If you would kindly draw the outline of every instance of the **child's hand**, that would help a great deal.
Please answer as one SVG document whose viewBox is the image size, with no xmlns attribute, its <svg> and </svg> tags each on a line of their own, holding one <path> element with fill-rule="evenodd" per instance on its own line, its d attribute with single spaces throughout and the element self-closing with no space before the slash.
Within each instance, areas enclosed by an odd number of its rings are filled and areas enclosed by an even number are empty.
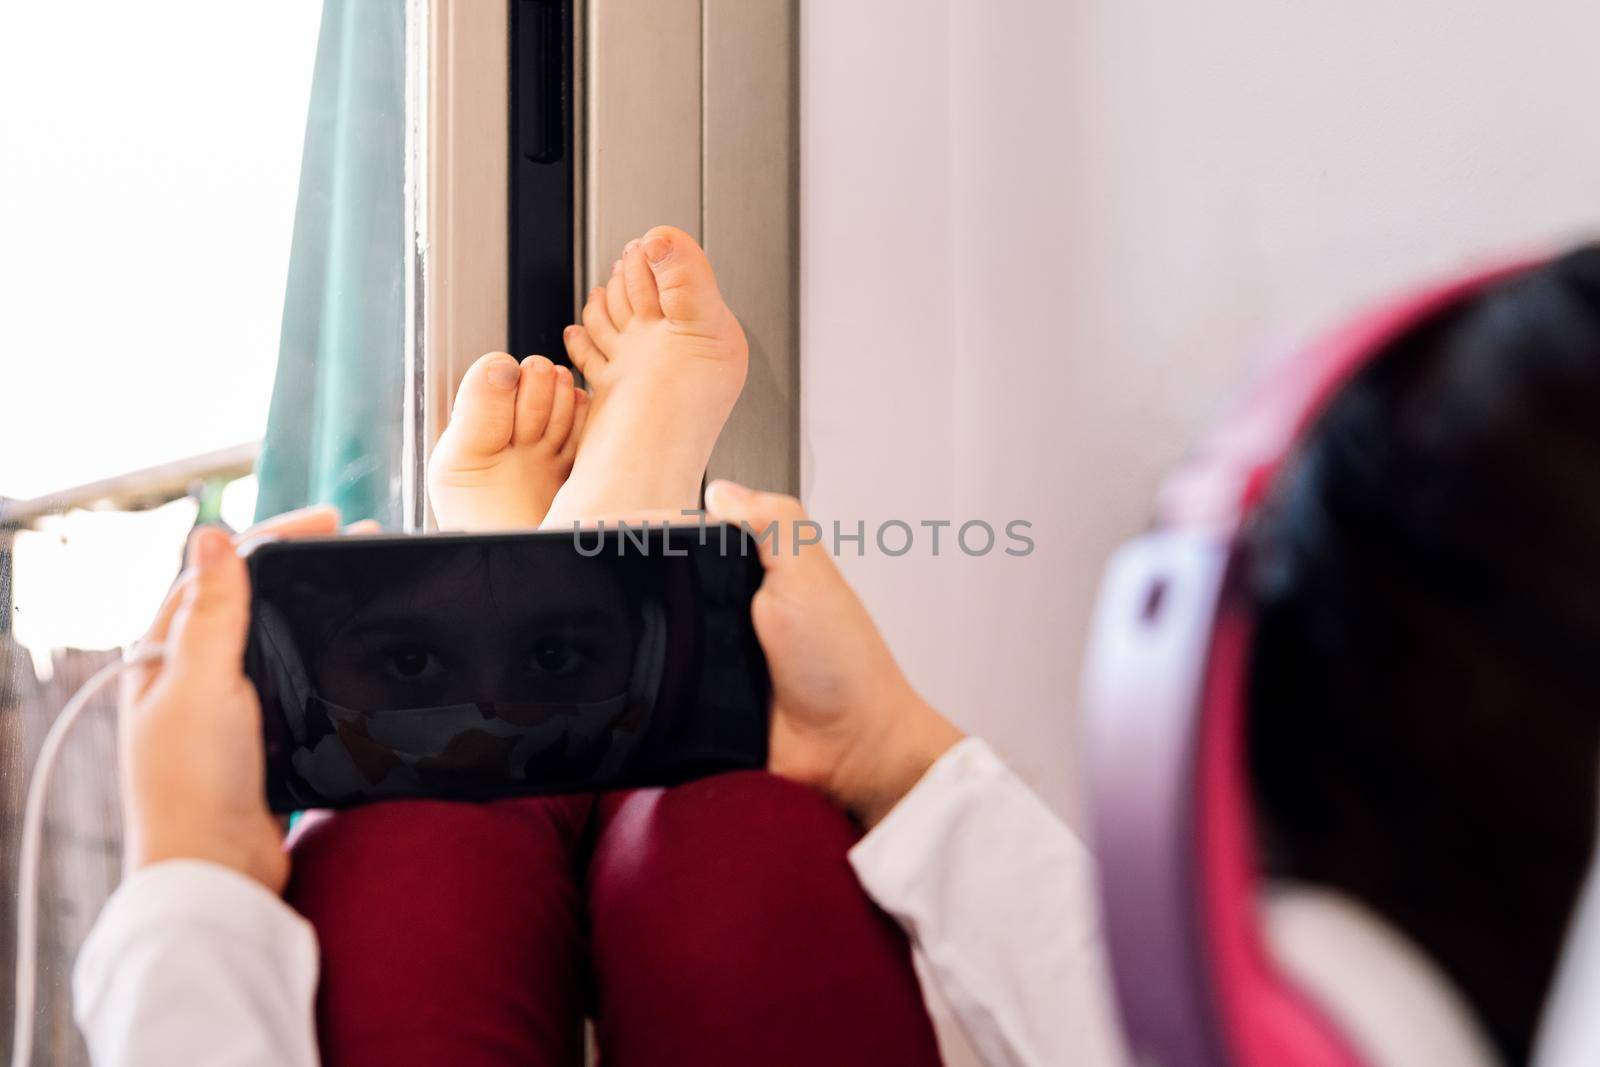
<svg viewBox="0 0 1600 1067">
<path fill-rule="evenodd" d="M 761 557 L 767 573 L 751 607 L 754 625 L 770 666 L 774 689 L 769 768 L 776 774 L 816 787 L 871 828 L 963 734 L 913 692 L 866 611 L 820 544 L 794 548 L 795 523 L 805 517 L 797 499 L 753 491 L 719 480 L 706 491 L 710 519 L 746 525 L 758 535 L 776 521 L 778 538 L 763 543 Z"/>
<path fill-rule="evenodd" d="M 280 827 L 266 806 L 260 709 L 255 690 L 242 671 L 251 602 L 248 573 L 226 533 L 205 527 L 191 537 L 186 569 L 168 596 L 144 641 L 164 644 L 162 660 L 130 670 L 124 677 L 121 704 L 121 761 L 127 868 L 130 872 L 166 859 L 205 859 L 235 869 L 281 894 L 290 870 Z M 333 508 L 314 508 L 284 516 L 252 529 L 248 535 L 309 536 L 337 533 L 339 516 Z"/>
</svg>

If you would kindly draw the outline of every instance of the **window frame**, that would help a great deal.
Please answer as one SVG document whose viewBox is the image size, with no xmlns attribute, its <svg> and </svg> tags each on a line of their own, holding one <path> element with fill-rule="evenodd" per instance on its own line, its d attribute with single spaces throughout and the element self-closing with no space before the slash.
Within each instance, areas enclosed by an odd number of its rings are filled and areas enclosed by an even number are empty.
<svg viewBox="0 0 1600 1067">
<path fill-rule="evenodd" d="M 406 379 L 410 386 L 404 421 L 405 458 L 402 497 L 406 531 L 417 532 L 435 526 L 425 500 L 426 462 L 448 418 L 455 385 L 479 354 L 505 349 L 507 341 L 507 4 L 474 0 L 408 0 L 408 198 Z"/>
<path fill-rule="evenodd" d="M 717 263 L 720 285 L 751 340 L 752 373 L 711 459 L 709 474 L 793 494 L 800 489 L 798 0 L 573 0 L 574 247 L 573 317 L 625 242 L 656 223 L 672 221 L 702 241 Z M 426 461 L 446 422 L 455 388 L 471 363 L 484 352 L 506 350 L 509 339 L 509 161 L 511 141 L 508 32 L 511 0 L 409 0 L 410 205 L 407 379 L 413 385 L 407 410 L 404 506 L 408 530 L 433 529 L 425 491 Z"/>
<path fill-rule="evenodd" d="M 800 490 L 799 237 L 799 0 L 591 0 L 586 9 L 586 57 L 582 95 L 589 138 L 585 141 L 583 290 L 602 282 L 617 249 L 652 225 L 669 221 L 691 232 L 713 257 L 722 293 L 739 317 L 750 343 L 751 365 L 745 389 L 713 452 L 707 477 L 727 477 L 768 490 L 796 493 Z"/>
</svg>

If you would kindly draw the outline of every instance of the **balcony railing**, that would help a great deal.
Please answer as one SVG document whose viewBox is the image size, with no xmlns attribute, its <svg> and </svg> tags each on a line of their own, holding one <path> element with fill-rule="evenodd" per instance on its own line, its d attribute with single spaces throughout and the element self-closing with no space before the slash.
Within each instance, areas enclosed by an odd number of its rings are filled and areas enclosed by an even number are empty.
<svg viewBox="0 0 1600 1067">
<path fill-rule="evenodd" d="M 123 474 L 26 500 L 0 499 L 0 531 L 28 528 L 43 517 L 73 509 L 146 510 L 195 493 L 207 483 L 232 480 L 252 473 L 260 450 L 260 442 L 249 442 L 238 445 Z"/>
</svg>

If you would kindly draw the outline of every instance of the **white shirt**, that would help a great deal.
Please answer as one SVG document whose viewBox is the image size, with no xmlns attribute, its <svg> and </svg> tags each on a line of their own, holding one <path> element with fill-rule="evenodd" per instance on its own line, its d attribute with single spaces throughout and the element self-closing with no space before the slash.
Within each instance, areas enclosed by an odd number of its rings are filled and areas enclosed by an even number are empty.
<svg viewBox="0 0 1600 1067">
<path fill-rule="evenodd" d="M 1502 1067 L 1494 1047 L 1463 996 L 1440 967 L 1401 932 L 1354 899 L 1324 888 L 1289 885 L 1272 888 L 1264 902 L 1264 930 L 1273 958 L 1285 974 L 1311 996 L 1372 1067 Z"/>
<path fill-rule="evenodd" d="M 978 739 L 967 739 L 946 753 L 889 815 L 851 850 L 850 861 L 866 892 L 906 929 L 974 1048 L 990 1067 L 1106 1067 L 1123 1062 L 1105 974 L 1090 858 L 1072 832 Z M 136 872 L 116 891 L 98 919 L 73 973 L 75 1013 L 96 1064 L 106 1067 L 254 1067 L 310 1067 L 318 1062 L 313 1014 L 318 948 L 312 927 L 261 885 L 226 868 L 198 861 L 167 861 Z"/>
<path fill-rule="evenodd" d="M 74 1013 L 88 1043 L 93 1062 L 100 1065 L 243 1067 L 271 1064 L 293 1067 L 318 1064 L 313 1008 L 318 971 L 318 949 L 312 926 L 259 883 L 227 868 L 204 861 L 174 860 L 157 863 L 132 875 L 116 891 L 98 919 L 77 960 L 73 978 Z"/>
</svg>

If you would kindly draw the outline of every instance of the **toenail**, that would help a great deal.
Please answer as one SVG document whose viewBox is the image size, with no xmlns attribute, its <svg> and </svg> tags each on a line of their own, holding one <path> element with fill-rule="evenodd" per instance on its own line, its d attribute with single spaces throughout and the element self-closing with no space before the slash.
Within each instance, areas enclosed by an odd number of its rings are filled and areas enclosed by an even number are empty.
<svg viewBox="0 0 1600 1067">
<path fill-rule="evenodd" d="M 614 261 L 612 268 L 612 273 L 615 274 L 621 271 L 622 261 L 619 259 Z"/>
<path fill-rule="evenodd" d="M 646 257 L 652 264 L 657 264 L 667 259 L 672 251 L 672 242 L 664 236 L 655 236 L 650 238 L 644 243 L 643 250 Z"/>
<path fill-rule="evenodd" d="M 519 367 L 515 362 L 496 361 L 488 370 L 487 377 L 490 384 L 501 389 L 510 389 L 516 386 L 520 377 Z"/>
</svg>

